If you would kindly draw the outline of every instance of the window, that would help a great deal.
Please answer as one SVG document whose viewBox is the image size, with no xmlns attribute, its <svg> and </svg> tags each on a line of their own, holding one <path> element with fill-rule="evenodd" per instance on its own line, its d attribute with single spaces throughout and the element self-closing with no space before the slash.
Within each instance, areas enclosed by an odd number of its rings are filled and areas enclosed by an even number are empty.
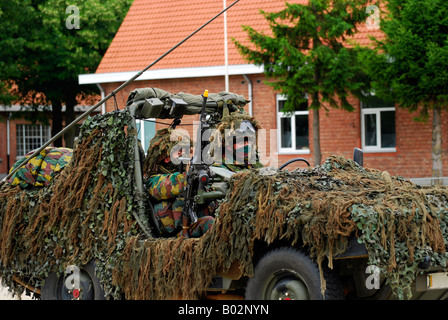
<svg viewBox="0 0 448 320">
<path fill-rule="evenodd" d="M 136 125 L 138 132 L 138 137 L 145 153 L 145 155 L 149 147 L 149 143 L 152 138 L 154 137 L 156 130 L 155 122 L 152 122 L 156 119 L 147 119 L 147 121 L 143 120 L 136 120 Z"/>
<path fill-rule="evenodd" d="M 373 96 L 361 102 L 361 120 L 362 138 L 363 150 L 367 152 L 396 152 L 395 113 L 395 107 L 393 103 L 384 101 Z"/>
<path fill-rule="evenodd" d="M 22 124 L 18 124 L 16 127 L 17 151 L 17 157 L 21 157 L 30 152 L 41 147 L 45 143 L 51 138 L 51 130 L 50 126 L 38 125 Z"/>
<path fill-rule="evenodd" d="M 293 112 L 283 112 L 284 106 L 287 99 L 284 95 L 277 95 L 277 127 L 279 130 L 279 135 L 278 140 L 279 144 L 279 153 L 299 153 L 306 154 L 310 153 L 309 148 L 309 131 L 308 118 L 309 114 L 308 107 L 308 101 L 297 106 Z"/>
</svg>

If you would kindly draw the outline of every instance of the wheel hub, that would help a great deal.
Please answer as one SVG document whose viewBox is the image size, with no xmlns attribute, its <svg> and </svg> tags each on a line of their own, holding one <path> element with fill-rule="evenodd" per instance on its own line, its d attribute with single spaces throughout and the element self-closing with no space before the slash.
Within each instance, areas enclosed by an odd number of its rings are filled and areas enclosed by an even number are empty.
<svg viewBox="0 0 448 320">
<path fill-rule="evenodd" d="M 94 297 L 93 284 L 92 280 L 88 273 L 84 270 L 81 270 L 80 274 L 79 285 L 79 289 L 74 286 L 67 286 L 66 282 L 67 278 L 65 278 L 61 281 L 60 292 L 60 296 L 61 300 L 93 300 Z"/>
<path fill-rule="evenodd" d="M 286 277 L 288 278 L 283 278 L 276 281 L 272 288 L 270 296 L 271 300 L 306 300 L 310 299 L 308 288 L 306 286 L 300 279 L 293 277 Z"/>
</svg>

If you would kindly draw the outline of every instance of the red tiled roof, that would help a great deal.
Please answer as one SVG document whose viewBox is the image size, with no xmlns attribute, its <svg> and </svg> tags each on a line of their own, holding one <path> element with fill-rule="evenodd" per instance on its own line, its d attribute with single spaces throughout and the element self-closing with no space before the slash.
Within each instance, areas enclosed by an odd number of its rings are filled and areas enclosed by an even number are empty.
<svg viewBox="0 0 448 320">
<path fill-rule="evenodd" d="M 161 1 L 135 0 L 110 46 L 97 69 L 96 73 L 139 71 L 156 59 L 218 13 L 223 9 L 223 1 L 211 0 L 171 0 Z M 224 65 L 224 21 L 222 15 L 151 68 L 160 69 L 218 66 Z M 242 30 L 242 25 L 248 25 L 259 31 L 268 30 L 268 25 L 263 16 L 259 13 L 261 9 L 267 12 L 281 11 L 285 4 L 284 0 L 242 0 L 227 11 L 228 55 L 228 61 L 229 65 L 247 64 L 238 52 L 231 39 L 243 40 L 247 38 L 247 34 Z M 360 32 L 355 39 L 364 43 L 368 42 L 367 32 L 372 31 L 362 26 Z M 306 3 L 308 0 L 292 0 L 291 3 Z M 227 0 L 227 5 L 231 4 L 234 0 Z"/>
</svg>

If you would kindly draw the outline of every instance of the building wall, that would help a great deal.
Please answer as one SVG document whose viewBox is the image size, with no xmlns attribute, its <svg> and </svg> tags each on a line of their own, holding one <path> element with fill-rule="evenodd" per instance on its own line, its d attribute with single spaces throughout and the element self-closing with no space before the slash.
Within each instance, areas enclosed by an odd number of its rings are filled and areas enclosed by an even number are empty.
<svg viewBox="0 0 448 320">
<path fill-rule="evenodd" d="M 425 122 L 418 122 L 414 120 L 418 113 L 410 113 L 406 110 L 396 109 L 397 152 L 388 154 L 367 154 L 365 157 L 367 165 L 371 164 L 383 168 L 391 173 L 398 174 L 407 177 L 428 177 L 432 176 L 432 160 L 431 156 L 432 148 L 432 116 Z M 442 112 L 442 135 L 443 143 L 442 148 L 443 170 L 443 176 L 448 176 L 448 125 L 447 112 Z"/>
<path fill-rule="evenodd" d="M 17 125 L 26 124 L 30 124 L 30 122 L 24 119 L 20 118 L 14 118 L 10 119 L 9 123 L 10 135 L 10 146 L 9 163 L 8 167 L 7 138 L 7 112 L 1 112 L 0 115 L 0 175 L 4 175 L 8 173 L 13 164 L 18 160 L 17 153 Z"/>
<path fill-rule="evenodd" d="M 391 175 L 400 175 L 407 178 L 430 177 L 432 163 L 431 156 L 432 136 L 431 132 L 432 126 L 431 121 L 432 117 L 425 123 L 417 122 L 412 119 L 417 115 L 397 108 L 396 113 L 396 152 L 384 153 L 364 153 L 364 166 L 388 171 Z M 352 158 L 354 146 L 361 148 L 361 125 L 360 102 L 353 98 L 351 102 L 356 107 L 356 111 L 350 112 L 337 109 L 332 109 L 328 112 L 320 110 L 321 130 L 321 140 L 322 162 L 330 155 L 340 155 L 348 158 Z M 206 88 L 210 92 L 219 92 L 224 90 L 224 77 L 212 77 L 210 78 L 196 78 L 149 81 L 135 81 L 116 95 L 116 102 L 119 109 L 124 108 L 129 92 L 136 88 L 155 87 L 163 89 L 172 93 L 183 92 L 200 95 Z M 268 129 L 277 129 L 276 106 L 276 94 L 266 82 L 262 74 L 248 76 L 252 83 L 253 105 L 253 113 L 263 128 Z M 279 164 L 296 157 L 302 157 L 313 163 L 313 155 L 312 112 L 309 114 L 309 124 L 310 154 L 296 155 L 286 154 L 278 155 Z M 443 154 L 444 176 L 448 176 L 448 115 L 445 111 L 442 116 L 443 122 Z M 230 91 L 248 97 L 248 84 L 243 76 L 231 76 L 230 81 Z M 102 85 L 107 94 L 118 87 L 122 83 L 110 83 Z M 113 98 L 106 102 L 106 110 L 111 112 L 116 106 Z M 185 124 L 191 124 L 198 116 L 186 116 L 181 122 Z M 193 126 L 185 126 L 191 135 L 193 134 Z M 160 124 L 156 124 L 157 130 L 166 126 Z M 160 122 L 170 123 L 169 119 Z M 5 124 L 0 124 L 1 129 Z"/>
<path fill-rule="evenodd" d="M 17 154 L 17 125 L 26 124 L 31 124 L 31 122 L 26 120 L 22 118 L 13 117 L 9 122 L 10 134 L 10 146 L 9 165 L 8 167 L 7 138 L 7 124 L 8 112 L 0 112 L 0 179 L 9 172 L 9 170 L 12 166 L 18 159 Z M 48 140 L 43 139 L 43 144 Z M 49 120 L 49 124 L 51 127 L 51 120 Z M 64 140 L 62 147 L 65 145 Z M 77 116 L 81 115 L 77 112 Z M 63 122 L 63 127 L 65 124 Z M 61 147 L 59 145 L 56 147 Z"/>
<path fill-rule="evenodd" d="M 8 162 L 7 157 L 8 159 L 7 146 L 7 115 L 2 113 L 0 123 L 0 138 L 1 136 L 0 158 L 2 159 L 0 163 L 0 174 L 7 173 L 9 171 L 8 166 Z M 22 119 L 12 119 L 9 121 L 10 133 L 10 144 L 9 167 L 10 167 L 14 164 L 17 159 L 16 154 L 17 156 L 16 133 L 16 126 L 19 124 L 27 124 L 27 121 Z"/>
<path fill-rule="evenodd" d="M 418 122 L 413 119 L 419 114 L 396 108 L 395 114 L 396 144 L 396 152 L 390 152 L 364 153 L 364 166 L 387 171 L 393 175 L 398 175 L 409 178 L 432 177 L 432 161 L 431 157 L 432 147 L 432 116 L 425 122 Z M 349 158 L 353 157 L 353 147 L 362 147 L 361 138 L 361 120 L 360 103 L 353 98 L 352 105 L 357 107 L 355 111 L 349 112 L 332 108 L 328 114 L 322 109 L 320 113 L 321 127 L 321 147 L 323 160 L 330 155 L 335 154 Z M 448 176 L 448 112 L 442 112 L 442 135 L 443 143 L 442 147 L 443 169 L 444 176 Z M 310 129 L 312 124 L 312 114 L 310 120 Z M 313 143 L 310 141 L 311 149 Z"/>
<path fill-rule="evenodd" d="M 0 116 L 0 174 L 2 174 L 6 173 L 8 169 L 7 166 L 7 129 L 6 122 L 7 116 L 2 114 Z"/>
</svg>

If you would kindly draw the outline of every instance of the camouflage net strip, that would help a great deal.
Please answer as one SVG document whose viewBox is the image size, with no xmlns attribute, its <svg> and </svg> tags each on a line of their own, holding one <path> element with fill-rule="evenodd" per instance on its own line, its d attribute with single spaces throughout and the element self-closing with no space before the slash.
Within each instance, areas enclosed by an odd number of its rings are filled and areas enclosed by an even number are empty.
<svg viewBox="0 0 448 320">
<path fill-rule="evenodd" d="M 115 298 L 144 299 L 198 298 L 204 293 L 217 272 L 228 270 L 236 264 L 240 275 L 251 276 L 253 272 L 253 251 L 257 240 L 269 243 L 285 238 L 293 245 L 307 247 L 320 266 L 325 262 L 331 267 L 335 256 L 344 251 L 350 235 L 357 234 L 368 250 L 370 263 L 377 266 L 399 298 L 409 298 L 412 284 L 418 271 L 418 264 L 428 256 L 434 266 L 446 267 L 448 231 L 448 190 L 444 188 L 429 188 L 419 187 L 398 177 L 392 177 L 385 172 L 359 167 L 353 161 L 331 156 L 321 167 L 290 172 L 266 168 L 244 171 L 233 176 L 230 182 L 230 191 L 217 210 L 217 218 L 211 230 L 199 239 L 151 239 L 142 241 L 132 212 L 137 211 L 133 173 L 133 133 L 124 131 L 131 117 L 125 111 L 88 118 L 84 123 L 71 161 L 49 187 L 24 189 L 3 184 L 0 188 L 0 274 L 4 284 L 20 295 L 24 288 L 15 284 L 11 277 L 18 274 L 31 285 L 39 287 L 49 272 L 63 273 L 69 264 L 81 265 L 95 258 L 98 270 L 97 274 L 107 294 Z"/>
<path fill-rule="evenodd" d="M 138 232 L 136 224 L 131 214 L 136 206 L 134 197 L 133 174 L 133 142 L 131 135 L 127 135 L 124 129 L 130 121 L 129 113 L 119 112 L 87 119 L 82 126 L 72 160 L 52 182 L 49 187 L 41 188 L 22 189 L 5 184 L 0 187 L 0 275 L 4 284 L 20 296 L 24 288 L 16 285 L 12 279 L 13 275 L 24 276 L 28 284 L 37 287 L 41 286 L 50 272 L 63 273 L 68 265 L 83 265 L 95 258 L 99 270 L 98 275 L 105 285 L 106 294 L 119 295 L 109 284 L 113 268 L 119 263 L 121 251 L 124 247 L 126 238 Z"/>
<path fill-rule="evenodd" d="M 331 268 L 334 257 L 346 249 L 350 235 L 357 233 L 360 241 L 365 243 L 369 254 L 369 262 L 380 268 L 382 275 L 388 280 L 397 298 L 410 298 L 412 284 L 418 271 L 418 264 L 428 255 L 435 266 L 446 267 L 446 257 L 448 194 L 447 188 L 423 188 L 397 177 L 391 177 L 388 173 L 360 167 L 351 160 L 331 156 L 323 165 L 310 170 L 299 170 L 292 172 L 270 172 L 267 168 L 239 173 L 232 178 L 228 196 L 220 205 L 215 223 L 211 230 L 200 239 L 177 240 L 163 240 L 140 242 L 134 239 L 128 242 L 123 257 L 125 267 L 122 274 L 114 273 L 114 282 L 126 288 L 125 298 L 142 299 L 198 298 L 211 282 L 212 270 L 227 270 L 237 260 L 241 275 L 251 276 L 253 272 L 253 248 L 256 240 L 261 240 L 269 244 L 278 239 L 289 239 L 292 245 L 307 246 L 321 268 L 325 260 Z M 322 277 L 322 290 L 325 291 L 325 282 Z"/>
</svg>

